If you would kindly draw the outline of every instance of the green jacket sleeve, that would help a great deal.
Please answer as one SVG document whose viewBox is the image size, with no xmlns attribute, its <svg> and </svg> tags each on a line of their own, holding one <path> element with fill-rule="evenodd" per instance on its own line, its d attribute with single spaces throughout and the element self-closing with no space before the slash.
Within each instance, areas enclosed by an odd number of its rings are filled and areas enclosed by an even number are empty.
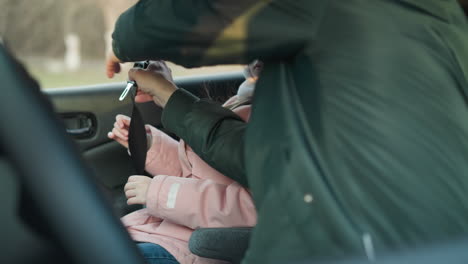
<svg viewBox="0 0 468 264">
<path fill-rule="evenodd" d="M 310 5 L 310 0 L 282 1 L 262 0 L 195 0 L 191 1 L 183 0 L 141 0 L 121 15 L 116 24 L 113 36 L 113 48 L 117 57 L 123 61 L 134 61 L 150 59 L 172 61 L 187 67 L 218 64 L 247 63 L 255 59 L 260 59 L 266 62 L 271 59 L 276 60 L 289 57 L 304 46 L 307 38 L 317 30 L 327 0 L 315 0 L 313 9 L 304 9 L 303 6 Z"/>
<path fill-rule="evenodd" d="M 292 57 L 302 49 L 318 29 L 328 2 L 327 0 L 297 0 L 293 1 L 275 0 L 142 0 L 121 15 L 117 22 L 113 36 L 113 48 L 117 57 L 124 61 L 136 61 L 150 59 L 171 61 L 186 67 L 192 67 L 219 64 L 247 63 L 257 58 L 265 62 L 274 61 Z M 199 99 L 180 89 L 170 99 L 163 114 L 163 125 L 185 140 L 202 159 L 221 172 L 244 185 L 247 184 L 244 167 L 244 132 L 247 125 L 232 112 L 217 105 Z M 303 8 L 312 4 L 314 8 Z"/>
<path fill-rule="evenodd" d="M 182 89 L 178 89 L 169 99 L 163 112 L 162 121 L 165 127 L 176 134 L 182 137 L 203 160 L 222 173 L 243 185 L 247 187 L 247 182 L 244 165 L 244 133 L 247 124 L 238 116 L 230 110 L 212 102 L 200 99 L 186 91 Z"/>
</svg>

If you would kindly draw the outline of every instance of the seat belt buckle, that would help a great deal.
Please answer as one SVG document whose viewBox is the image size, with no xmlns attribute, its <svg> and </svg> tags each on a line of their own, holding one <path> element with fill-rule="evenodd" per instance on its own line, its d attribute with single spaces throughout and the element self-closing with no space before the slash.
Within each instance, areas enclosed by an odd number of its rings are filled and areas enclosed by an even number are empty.
<svg viewBox="0 0 468 264">
<path fill-rule="evenodd" d="M 127 84 L 124 90 L 120 96 L 119 99 L 119 101 L 123 101 L 127 95 L 128 93 L 131 89 L 131 88 L 135 86 L 136 88 L 136 82 L 134 81 L 127 81 Z"/>
<path fill-rule="evenodd" d="M 126 97 L 131 89 L 134 87 L 136 88 L 137 86 L 136 82 L 128 80 L 127 83 L 127 84 L 124 90 L 120 96 L 119 99 L 119 101 L 123 101 Z M 133 66 L 133 68 L 135 68 L 146 69 L 149 65 L 149 60 L 144 61 L 136 62 L 135 62 Z"/>
</svg>

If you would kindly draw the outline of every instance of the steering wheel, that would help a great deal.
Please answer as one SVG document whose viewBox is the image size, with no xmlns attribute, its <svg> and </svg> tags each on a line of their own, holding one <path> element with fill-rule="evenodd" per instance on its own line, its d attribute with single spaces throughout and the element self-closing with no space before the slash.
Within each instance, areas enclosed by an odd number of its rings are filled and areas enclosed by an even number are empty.
<svg viewBox="0 0 468 264">
<path fill-rule="evenodd" d="M 124 263 L 129 264 L 144 263 L 143 259 L 126 231 L 118 219 L 113 215 L 112 211 L 90 176 L 91 172 L 84 165 L 77 149 L 65 133 L 65 129 L 56 116 L 50 103 L 40 91 L 39 86 L 26 71 L 7 51 L 4 46 L 0 44 L 0 72 L 2 83 L 2 88 L 0 98 L 0 112 L 4 115 L 9 116 L 0 127 L 0 144 L 18 172 L 21 178 L 21 182 L 47 226 L 51 230 L 47 230 L 74 263 Z"/>
</svg>

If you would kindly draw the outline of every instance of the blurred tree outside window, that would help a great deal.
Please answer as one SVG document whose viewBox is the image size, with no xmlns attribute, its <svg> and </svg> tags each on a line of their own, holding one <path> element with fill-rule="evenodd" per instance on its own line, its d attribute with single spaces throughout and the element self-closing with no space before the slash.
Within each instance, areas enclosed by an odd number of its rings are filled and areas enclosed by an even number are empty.
<svg viewBox="0 0 468 264">
<path fill-rule="evenodd" d="M 122 73 L 111 79 L 106 78 L 104 66 L 105 56 L 110 47 L 110 35 L 116 20 L 121 13 L 136 2 L 136 0 L 0 0 L 0 36 L 9 49 L 24 63 L 29 71 L 39 82 L 43 88 L 50 88 L 87 85 L 103 83 L 117 82 L 126 80 L 126 72 L 131 65 L 126 65 Z M 232 71 L 238 71 L 243 68 L 239 65 L 215 66 L 189 69 L 169 63 L 173 73 L 174 77 L 198 74 L 205 74 Z"/>
</svg>

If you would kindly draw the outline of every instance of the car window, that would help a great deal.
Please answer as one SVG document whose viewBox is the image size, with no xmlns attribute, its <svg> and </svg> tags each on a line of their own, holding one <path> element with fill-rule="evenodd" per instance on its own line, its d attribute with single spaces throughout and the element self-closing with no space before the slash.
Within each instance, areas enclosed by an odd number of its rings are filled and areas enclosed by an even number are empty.
<svg viewBox="0 0 468 264">
<path fill-rule="evenodd" d="M 106 77 L 104 68 L 105 54 L 110 50 L 110 33 L 119 14 L 135 3 L 137 0 L 43 0 L 39 1 L 17 0 L 0 0 L 0 37 L 13 53 L 25 64 L 29 71 L 39 82 L 43 88 L 49 88 L 87 85 L 122 81 L 126 80 L 126 72 L 132 65 L 125 65 L 122 72 L 112 79 Z M 174 77 L 198 74 L 205 74 L 232 71 L 238 71 L 243 68 L 239 65 L 215 66 L 189 69 L 169 63 L 173 73 Z"/>
</svg>

